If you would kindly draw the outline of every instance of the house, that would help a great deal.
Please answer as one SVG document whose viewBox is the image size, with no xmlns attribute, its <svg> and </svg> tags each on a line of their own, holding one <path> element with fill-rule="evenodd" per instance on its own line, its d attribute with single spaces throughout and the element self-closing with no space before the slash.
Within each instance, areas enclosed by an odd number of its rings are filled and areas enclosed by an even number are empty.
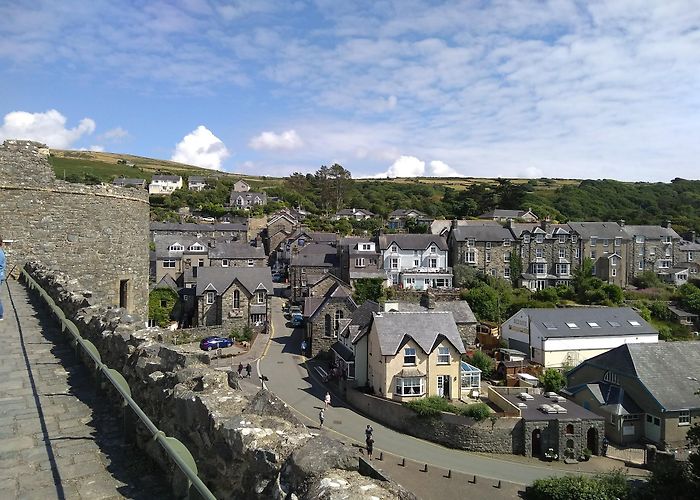
<svg viewBox="0 0 700 500">
<path fill-rule="evenodd" d="M 243 241 L 213 240 L 209 242 L 208 254 L 210 266 L 226 268 L 229 267 L 267 267 L 267 258 L 264 252 L 262 245 L 253 245 Z"/>
<path fill-rule="evenodd" d="M 309 294 L 309 286 L 314 284 L 320 280 L 327 273 L 337 274 L 338 264 L 337 251 L 335 247 L 321 243 L 313 243 L 305 246 L 292 256 L 289 268 L 289 279 L 291 287 L 291 299 L 294 303 L 300 301 Z"/>
<path fill-rule="evenodd" d="M 342 320 L 349 320 L 357 308 L 357 305 L 352 298 L 350 288 L 339 283 L 335 283 L 323 296 L 306 297 L 303 308 L 306 328 L 306 339 L 310 356 L 314 357 L 320 354 L 330 354 L 331 348 L 338 340 L 340 332 L 345 326 L 347 322 Z"/>
<path fill-rule="evenodd" d="M 681 238 L 671 226 L 669 220 L 659 226 L 647 225 L 625 225 L 624 229 L 630 240 L 628 252 L 628 276 L 629 281 L 647 271 L 651 271 L 668 281 L 674 281 L 676 272 L 674 258 L 675 249 L 680 243 Z"/>
<path fill-rule="evenodd" d="M 508 220 L 519 220 L 529 222 L 538 222 L 538 217 L 529 208 L 527 211 L 519 210 L 495 209 L 479 216 L 479 219 L 486 219 L 501 222 L 505 222 Z"/>
<path fill-rule="evenodd" d="M 206 187 L 206 179 L 201 176 L 188 176 L 188 190 L 193 191 L 203 191 Z"/>
<path fill-rule="evenodd" d="M 677 245 L 674 246 L 674 263 L 677 268 L 687 269 L 689 279 L 700 279 L 700 243 L 695 241 L 695 233 L 692 231 L 690 240 L 680 240 Z"/>
<path fill-rule="evenodd" d="M 631 239 L 626 229 L 624 219 L 617 222 L 568 222 L 572 240 L 578 237 L 578 241 L 571 241 L 575 244 L 573 260 L 578 261 L 578 265 L 585 259 L 591 258 L 593 262 L 593 274 L 605 282 L 623 287 L 628 285 L 632 276 L 629 263 L 630 255 L 629 247 Z"/>
<path fill-rule="evenodd" d="M 333 220 L 349 219 L 353 219 L 357 221 L 369 219 L 375 217 L 374 213 L 368 210 L 359 208 L 350 208 L 346 209 L 342 209 L 336 212 Z"/>
<path fill-rule="evenodd" d="M 435 220 L 431 223 L 429 233 L 435 235 L 445 237 L 448 241 L 448 236 L 451 230 L 452 226 L 452 220 L 440 219 L 439 220 Z"/>
<path fill-rule="evenodd" d="M 276 261 L 280 267 L 284 267 L 289 266 L 293 256 L 306 246 L 313 243 L 325 244 L 335 248 L 338 237 L 337 233 L 312 231 L 305 227 L 301 227 L 296 230 L 286 238 L 279 248 L 276 255 Z"/>
<path fill-rule="evenodd" d="M 409 219 L 413 220 L 416 224 L 423 224 L 429 227 L 432 223 L 434 219 L 419 211 L 411 209 L 398 209 L 389 213 L 387 220 L 387 228 L 394 230 L 401 230 L 405 228 L 406 223 Z"/>
<path fill-rule="evenodd" d="M 448 265 L 448 247 L 445 238 L 428 234 L 386 234 L 379 236 L 379 247 L 382 257 L 382 268 L 387 272 L 388 284 L 407 289 L 425 290 L 429 288 L 452 288 L 452 270 Z"/>
<path fill-rule="evenodd" d="M 554 309 L 522 309 L 505 321 L 501 327 L 502 339 L 508 343 L 508 347 L 527 353 L 530 360 L 541 365 L 545 368 L 575 366 L 584 361 L 620 345 L 630 343 L 658 343 L 658 331 L 637 314 L 633 309 L 626 307 L 571 307 Z"/>
<path fill-rule="evenodd" d="M 448 238 L 451 265 L 467 265 L 474 268 L 484 274 L 511 280 L 511 255 L 516 249 L 513 243 L 514 237 L 511 231 L 497 222 L 489 221 L 461 221 L 453 220 L 452 229 Z"/>
<path fill-rule="evenodd" d="M 158 235 L 154 237 L 155 251 L 155 281 L 159 282 L 166 276 L 170 276 L 174 281 L 179 282 L 185 270 L 195 267 L 202 267 L 209 266 L 208 247 L 208 239 L 185 234 L 177 235 Z"/>
<path fill-rule="evenodd" d="M 680 308 L 679 308 L 677 304 L 672 304 L 667 306 L 670 314 L 673 319 L 680 324 L 687 326 L 691 328 L 698 324 L 698 315 L 693 313 L 688 312 Z"/>
<path fill-rule="evenodd" d="M 242 180 L 239 180 L 235 182 L 233 187 L 233 191 L 237 192 L 241 192 L 241 193 L 250 191 L 251 187 L 249 184 Z"/>
<path fill-rule="evenodd" d="M 696 393 L 700 386 L 700 341 L 671 342 L 624 344 L 583 362 L 567 374 L 567 394 L 575 401 L 604 417 L 606 433 L 610 440 L 623 445 L 640 441 L 654 443 L 663 448 L 672 448 L 685 446 L 687 430 L 694 424 L 700 424 L 700 398 Z"/>
<path fill-rule="evenodd" d="M 239 330 L 247 326 L 262 328 L 270 321 L 270 301 L 274 292 L 269 268 L 228 267 L 230 268 L 204 267 L 198 269 L 196 277 L 196 312 L 193 324 L 197 326 L 220 326 L 228 333 L 234 329 Z"/>
<path fill-rule="evenodd" d="M 229 203 L 231 207 L 242 209 L 246 209 L 257 206 L 262 206 L 267 204 L 267 193 L 246 191 L 240 192 L 235 190 L 230 192 L 230 198 Z"/>
<path fill-rule="evenodd" d="M 151 182 L 148 187 L 149 191 L 149 195 L 154 194 L 170 194 L 177 189 L 181 189 L 183 185 L 182 177 L 173 175 L 153 175 Z"/>
<path fill-rule="evenodd" d="M 548 220 L 544 220 L 537 223 L 514 223 L 510 220 L 507 225 L 519 243 L 519 254 L 522 267 L 522 272 L 518 280 L 520 285 L 534 291 L 553 286 L 569 284 L 572 277 L 572 271 L 580 265 L 579 236 L 572 232 L 570 226 L 563 224 L 553 224 Z"/>
<path fill-rule="evenodd" d="M 386 282 L 387 278 L 386 272 L 381 265 L 381 254 L 375 241 L 371 239 L 355 237 L 348 237 L 339 239 L 337 246 L 340 278 L 354 287 L 354 284 L 357 280 L 371 278 L 380 279 Z"/>
<path fill-rule="evenodd" d="M 368 335 L 367 348 L 367 383 L 378 396 L 400 401 L 406 401 L 425 396 L 439 396 L 458 401 L 461 397 L 461 355 L 466 352 L 451 312 L 428 311 L 430 312 L 407 312 L 373 313 L 372 322 Z"/>
<path fill-rule="evenodd" d="M 145 179 L 133 178 L 128 178 L 120 177 L 115 179 L 112 183 L 114 186 L 121 187 L 126 187 L 144 189 L 146 185 Z"/>
<path fill-rule="evenodd" d="M 151 240 L 154 241 L 156 236 L 161 235 L 187 235 L 199 238 L 222 238 L 230 240 L 240 239 L 247 240 L 248 223 L 246 219 L 239 218 L 237 222 L 225 223 L 181 223 L 159 222 L 151 222 L 149 227 L 151 235 Z"/>
<path fill-rule="evenodd" d="M 281 259 L 277 254 L 280 249 L 280 245 L 292 235 L 299 227 L 300 223 L 300 219 L 295 216 L 292 212 L 287 209 L 283 209 L 268 216 L 265 230 L 263 232 L 263 241 L 266 254 L 273 256 L 275 261 Z"/>
<path fill-rule="evenodd" d="M 345 377 L 352 386 L 363 387 L 367 385 L 367 342 L 369 330 L 372 322 L 373 313 L 381 312 L 381 306 L 376 302 L 369 300 L 359 306 L 350 316 L 350 320 L 343 325 L 338 337 L 338 341 L 331 346 L 334 364 L 340 368 Z"/>
</svg>

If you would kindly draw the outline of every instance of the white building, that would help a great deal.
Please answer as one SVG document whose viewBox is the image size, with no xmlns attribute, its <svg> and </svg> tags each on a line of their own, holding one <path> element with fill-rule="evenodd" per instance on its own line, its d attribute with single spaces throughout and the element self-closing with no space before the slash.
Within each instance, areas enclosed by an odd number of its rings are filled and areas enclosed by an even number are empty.
<svg viewBox="0 0 700 500">
<path fill-rule="evenodd" d="M 631 308 L 617 307 L 573 307 L 553 309 L 522 309 L 507 320 L 501 326 L 501 335 L 510 348 L 528 353 L 530 360 L 547 368 L 552 367 L 575 366 L 586 360 L 624 344 L 635 343 L 658 343 L 658 331 Z"/>
<path fill-rule="evenodd" d="M 385 234 L 379 236 L 379 247 L 381 252 L 382 266 L 387 273 L 389 285 L 395 285 L 408 289 L 425 290 L 431 288 L 452 288 L 452 270 L 448 265 L 448 247 L 445 238 L 436 235 L 424 234 Z"/>
<path fill-rule="evenodd" d="M 149 194 L 172 194 L 172 192 L 183 187 L 183 181 L 181 176 L 167 175 L 154 175 L 149 186 Z"/>
<path fill-rule="evenodd" d="M 203 191 L 206 187 L 206 178 L 199 176 L 190 176 L 188 179 L 188 189 L 191 191 Z"/>
</svg>

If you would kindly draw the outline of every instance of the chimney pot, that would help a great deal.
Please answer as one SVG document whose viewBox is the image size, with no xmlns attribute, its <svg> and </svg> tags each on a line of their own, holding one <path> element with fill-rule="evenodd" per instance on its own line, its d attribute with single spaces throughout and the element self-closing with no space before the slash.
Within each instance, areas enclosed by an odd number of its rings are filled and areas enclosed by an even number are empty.
<svg viewBox="0 0 700 500">
<path fill-rule="evenodd" d="M 624 227 L 626 222 L 624 219 L 620 219 L 619 221 L 618 219 L 618 224 L 620 227 Z"/>
</svg>

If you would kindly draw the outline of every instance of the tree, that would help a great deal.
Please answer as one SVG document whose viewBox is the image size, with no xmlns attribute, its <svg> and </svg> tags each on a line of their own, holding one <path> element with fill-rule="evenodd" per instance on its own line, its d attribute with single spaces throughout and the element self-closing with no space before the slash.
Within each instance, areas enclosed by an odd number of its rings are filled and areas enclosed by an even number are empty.
<svg viewBox="0 0 700 500">
<path fill-rule="evenodd" d="M 545 391 L 550 392 L 557 392 L 563 388 L 566 384 L 566 379 L 559 370 L 552 368 L 547 368 L 543 374 L 540 378 L 540 382 L 543 384 Z"/>
<path fill-rule="evenodd" d="M 362 278 L 355 281 L 355 291 L 353 295 L 353 298 L 357 304 L 361 304 L 368 300 L 372 300 L 376 302 L 383 302 L 386 298 L 386 289 L 384 285 L 385 281 L 381 278 Z"/>
<path fill-rule="evenodd" d="M 174 316 L 176 311 L 176 307 L 179 302 L 179 296 L 174 290 L 167 288 L 157 288 L 149 293 L 149 319 L 154 320 L 157 325 L 161 327 L 167 327 Z"/>
<path fill-rule="evenodd" d="M 523 266 L 522 259 L 519 254 L 520 253 L 512 250 L 510 261 L 510 273 L 511 281 L 513 288 L 517 287 L 520 278 L 523 271 Z"/>
<path fill-rule="evenodd" d="M 467 359 L 467 362 L 473 366 L 481 370 L 483 378 L 489 378 L 492 374 L 495 366 L 494 360 L 483 352 L 478 350 L 473 353 L 473 355 Z"/>
<path fill-rule="evenodd" d="M 495 322 L 500 320 L 500 298 L 498 292 L 490 286 L 482 283 L 480 286 L 471 289 L 465 294 L 466 299 L 477 318 L 481 321 L 488 321 Z"/>
</svg>

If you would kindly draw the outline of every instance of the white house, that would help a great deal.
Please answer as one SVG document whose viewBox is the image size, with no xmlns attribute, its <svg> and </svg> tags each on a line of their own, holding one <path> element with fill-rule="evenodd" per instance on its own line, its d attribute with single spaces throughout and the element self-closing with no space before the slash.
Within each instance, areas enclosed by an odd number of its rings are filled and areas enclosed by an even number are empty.
<svg viewBox="0 0 700 500">
<path fill-rule="evenodd" d="M 429 288 L 452 288 L 452 270 L 448 265 L 448 247 L 445 238 L 440 236 L 427 234 L 385 234 L 379 236 L 379 246 L 381 253 L 382 267 L 386 270 L 389 284 L 408 289 L 425 290 Z"/>
<path fill-rule="evenodd" d="M 149 194 L 172 194 L 173 191 L 177 189 L 181 189 L 183 185 L 183 181 L 181 176 L 167 175 L 154 175 L 148 188 L 149 190 Z"/>
<path fill-rule="evenodd" d="M 631 308 L 623 307 L 572 307 L 553 309 L 521 309 L 501 325 L 501 335 L 510 348 L 519 350 L 528 354 L 531 361 L 541 364 L 546 368 L 552 367 L 575 366 L 586 360 L 624 344 L 635 343 L 658 343 L 658 331 L 648 323 Z"/>
<path fill-rule="evenodd" d="M 201 191 L 205 189 L 206 185 L 206 179 L 201 176 L 190 176 L 188 179 L 188 189 L 191 191 Z"/>
</svg>

